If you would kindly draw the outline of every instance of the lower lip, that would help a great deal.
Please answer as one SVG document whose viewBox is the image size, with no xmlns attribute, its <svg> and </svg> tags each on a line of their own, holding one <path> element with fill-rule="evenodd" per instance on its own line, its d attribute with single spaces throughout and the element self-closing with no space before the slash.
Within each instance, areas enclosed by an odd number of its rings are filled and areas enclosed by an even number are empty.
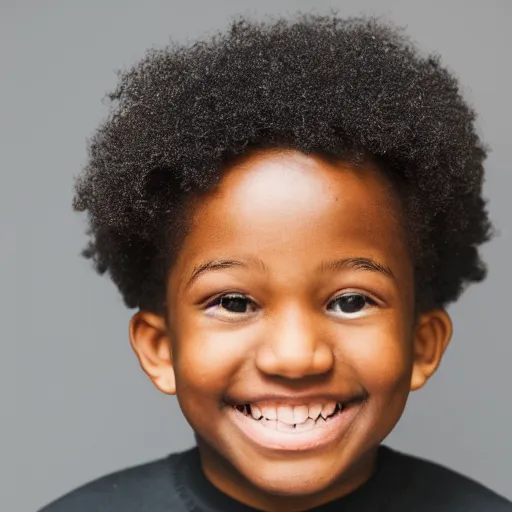
<svg viewBox="0 0 512 512">
<path fill-rule="evenodd" d="M 229 413 L 233 421 L 245 437 L 255 444 L 263 448 L 275 450 L 290 451 L 301 451 L 312 450 L 327 446 L 343 437 L 358 413 L 360 403 L 353 403 L 334 416 L 327 419 L 323 425 L 317 425 L 310 430 L 303 432 L 284 432 L 262 425 L 260 421 L 254 419 L 231 407 Z"/>
</svg>

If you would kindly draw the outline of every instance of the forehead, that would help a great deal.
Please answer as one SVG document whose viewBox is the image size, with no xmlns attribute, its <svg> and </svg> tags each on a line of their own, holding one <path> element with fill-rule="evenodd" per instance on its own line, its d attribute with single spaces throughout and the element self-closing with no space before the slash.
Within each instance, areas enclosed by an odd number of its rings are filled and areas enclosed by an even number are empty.
<svg viewBox="0 0 512 512">
<path fill-rule="evenodd" d="M 198 200 L 192 210 L 192 232 L 198 236 L 212 230 L 219 234 L 234 235 L 249 239 L 255 234 L 281 237 L 315 228 L 309 235 L 356 231 L 387 233 L 395 237 L 400 230 L 399 203 L 391 186 L 383 174 L 370 163 L 357 167 L 345 162 L 329 162 L 318 156 L 307 155 L 291 150 L 267 150 L 251 155 L 226 171 L 218 187 Z"/>
<path fill-rule="evenodd" d="M 282 275 L 292 274 L 293 267 L 302 272 L 324 260 L 345 257 L 366 257 L 374 259 L 391 268 L 395 274 L 403 274 L 409 266 L 405 239 L 401 227 L 398 200 L 390 184 L 382 173 L 370 164 L 356 166 L 343 162 L 330 162 L 318 156 L 304 154 L 290 150 L 267 150 L 254 153 L 226 170 L 217 188 L 196 199 L 191 209 L 191 227 L 180 252 L 181 268 L 200 264 L 209 259 L 246 257 L 262 259 L 269 268 Z"/>
</svg>

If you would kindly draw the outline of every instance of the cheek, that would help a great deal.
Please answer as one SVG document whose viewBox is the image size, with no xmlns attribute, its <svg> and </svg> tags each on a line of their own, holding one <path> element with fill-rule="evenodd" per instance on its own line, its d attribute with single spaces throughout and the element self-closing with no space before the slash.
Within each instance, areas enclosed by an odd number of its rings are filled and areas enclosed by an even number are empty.
<svg viewBox="0 0 512 512">
<path fill-rule="evenodd" d="M 350 343 L 344 344 L 344 356 L 349 360 L 359 379 L 369 393 L 375 396 L 380 395 L 392 394 L 403 389 L 408 391 L 409 384 L 412 368 L 412 342 L 406 328 L 398 320 L 390 319 L 386 322 L 380 322 L 362 328 L 354 327 L 354 332 L 352 336 L 348 335 Z"/>
<path fill-rule="evenodd" d="M 214 322 L 208 319 L 197 319 L 188 321 L 184 320 L 179 323 L 180 328 L 175 334 L 175 341 L 173 349 L 173 360 L 176 374 L 177 386 L 182 392 L 193 392 L 198 395 L 199 400 L 211 400 L 211 395 L 219 394 L 220 399 L 233 379 L 234 374 L 239 371 L 250 359 L 247 337 L 248 333 L 238 327 L 226 325 L 216 327 Z"/>
</svg>

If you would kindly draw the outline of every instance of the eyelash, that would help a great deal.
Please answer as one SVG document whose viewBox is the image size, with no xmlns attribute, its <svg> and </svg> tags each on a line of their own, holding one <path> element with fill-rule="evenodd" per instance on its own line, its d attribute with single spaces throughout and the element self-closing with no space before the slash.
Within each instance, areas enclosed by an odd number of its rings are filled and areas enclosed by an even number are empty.
<svg viewBox="0 0 512 512">
<path fill-rule="evenodd" d="M 336 297 L 329 302 L 328 305 L 334 304 L 342 298 L 351 297 L 361 297 L 365 303 L 363 308 L 353 313 L 347 313 L 335 315 L 336 317 L 351 318 L 349 319 L 357 318 L 366 311 L 368 305 L 371 306 L 378 306 L 377 302 L 369 296 L 360 292 L 346 292 Z M 225 294 L 218 296 L 206 305 L 205 309 L 208 310 L 221 305 L 222 300 L 228 298 L 244 300 L 253 305 L 256 305 L 255 302 L 244 295 L 239 293 L 225 293 Z M 232 319 L 226 321 L 237 321 L 241 319 L 233 317 L 241 317 L 246 315 L 246 313 L 238 313 L 225 310 L 228 315 L 232 316 Z"/>
</svg>

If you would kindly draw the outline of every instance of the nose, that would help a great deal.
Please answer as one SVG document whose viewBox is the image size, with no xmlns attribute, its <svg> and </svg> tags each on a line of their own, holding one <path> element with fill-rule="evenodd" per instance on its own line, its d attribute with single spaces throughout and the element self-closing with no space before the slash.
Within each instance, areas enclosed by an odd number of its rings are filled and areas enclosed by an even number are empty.
<svg viewBox="0 0 512 512">
<path fill-rule="evenodd" d="M 334 356 L 332 348 L 321 334 L 320 329 L 311 315 L 304 313 L 303 309 L 296 307 L 279 314 L 269 323 L 265 338 L 258 349 L 256 357 L 256 364 L 259 370 L 266 374 L 293 379 L 299 379 L 304 377 L 324 374 L 330 371 L 334 363 Z"/>
</svg>

